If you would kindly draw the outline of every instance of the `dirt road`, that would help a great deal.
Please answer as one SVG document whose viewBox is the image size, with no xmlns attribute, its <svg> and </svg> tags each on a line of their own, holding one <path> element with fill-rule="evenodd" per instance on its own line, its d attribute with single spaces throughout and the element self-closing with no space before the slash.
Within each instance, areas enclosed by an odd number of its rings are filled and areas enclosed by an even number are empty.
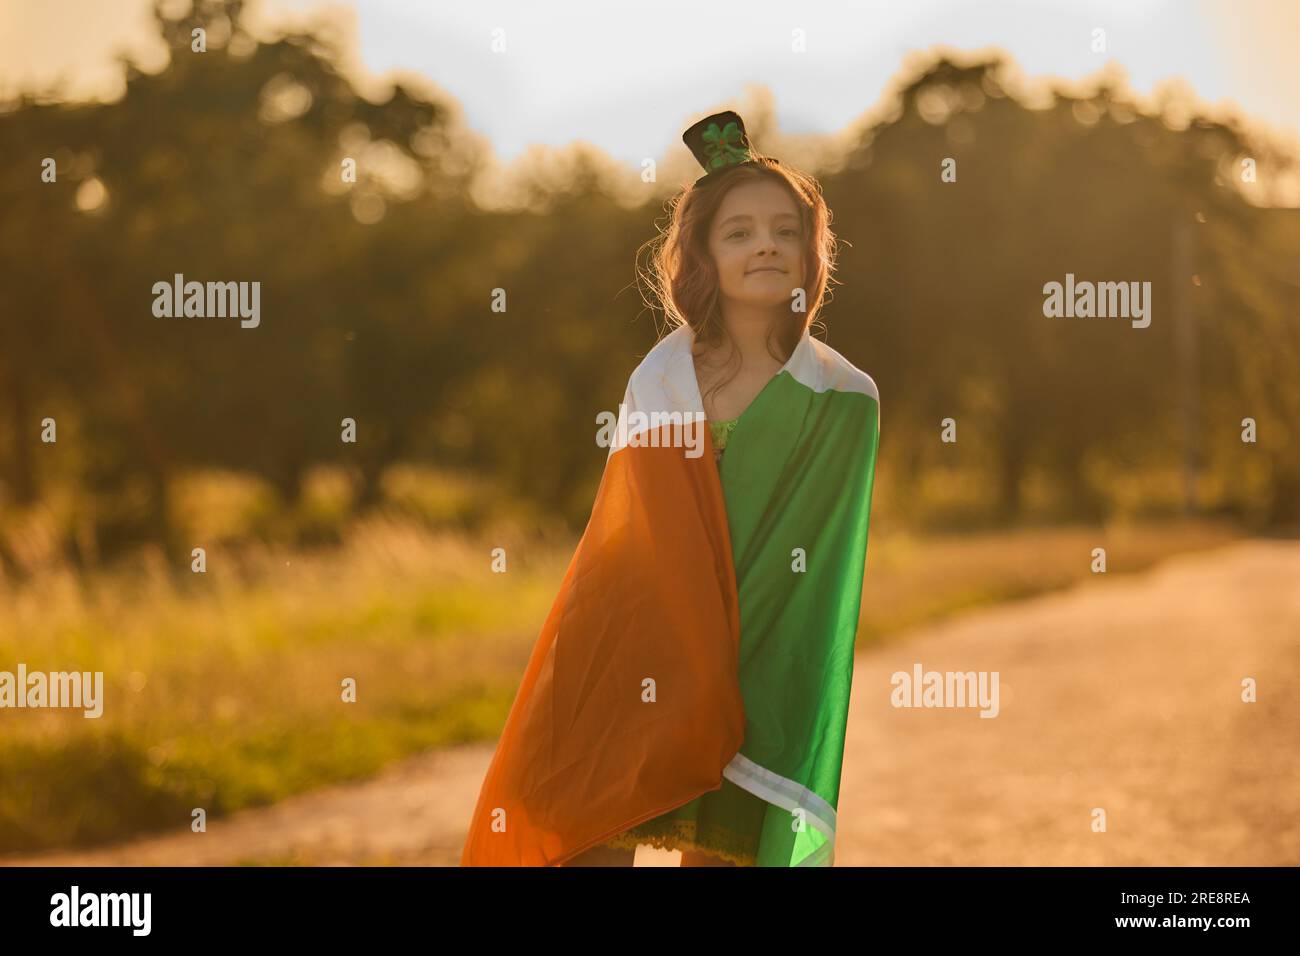
<svg viewBox="0 0 1300 956">
<path fill-rule="evenodd" d="M 1300 542 L 1250 541 L 1221 550 L 1175 558 L 1146 574 L 1094 580 L 1068 591 L 983 611 L 922 630 L 858 656 L 839 809 L 836 865 L 1300 865 Z M 0 862 L 55 865 L 200 865 L 254 863 L 447 865 L 457 863 L 465 829 L 492 747 L 475 745 L 420 756 L 365 784 L 332 788 L 210 823 L 207 834 L 180 833 L 91 852 L 61 853 Z M 898 708 L 891 705 L 891 674 L 924 670 L 998 672 L 998 716 L 982 719 L 976 708 Z M 673 865 L 677 855 L 641 848 L 637 865 Z M 1257 703 L 1241 700 L 1247 678 L 1257 685 Z"/>
</svg>

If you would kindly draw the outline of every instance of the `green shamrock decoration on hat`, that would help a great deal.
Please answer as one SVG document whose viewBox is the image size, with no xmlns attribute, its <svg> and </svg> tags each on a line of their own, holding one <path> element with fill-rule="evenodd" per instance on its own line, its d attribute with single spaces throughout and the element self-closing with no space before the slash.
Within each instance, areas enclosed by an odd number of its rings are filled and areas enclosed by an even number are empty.
<svg viewBox="0 0 1300 956">
<path fill-rule="evenodd" d="M 742 140 L 742 132 L 736 121 L 730 121 L 721 129 L 716 122 L 710 124 L 702 134 L 709 167 L 715 169 L 727 165 L 751 160 L 752 156 Z"/>
</svg>

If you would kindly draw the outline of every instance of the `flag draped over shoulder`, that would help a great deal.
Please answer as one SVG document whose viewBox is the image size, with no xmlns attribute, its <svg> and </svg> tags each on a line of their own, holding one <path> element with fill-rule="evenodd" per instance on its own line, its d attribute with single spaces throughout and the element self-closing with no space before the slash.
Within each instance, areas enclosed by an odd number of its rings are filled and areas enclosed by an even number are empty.
<svg viewBox="0 0 1300 956">
<path fill-rule="evenodd" d="M 740 416 L 720 465 L 716 465 L 691 355 L 692 332 L 683 325 L 658 342 L 631 376 L 591 516 L 534 648 L 474 810 L 461 863 L 476 866 L 558 865 L 615 834 L 720 788 L 724 777 L 767 802 L 757 863 L 770 866 L 831 865 L 879 427 L 879 395 L 870 377 L 806 331 L 789 360 Z"/>
</svg>

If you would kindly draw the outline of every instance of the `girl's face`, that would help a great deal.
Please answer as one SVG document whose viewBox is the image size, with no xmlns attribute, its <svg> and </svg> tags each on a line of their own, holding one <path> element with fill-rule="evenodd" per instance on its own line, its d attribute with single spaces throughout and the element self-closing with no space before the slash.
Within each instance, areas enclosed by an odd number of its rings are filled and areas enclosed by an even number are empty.
<svg viewBox="0 0 1300 956">
<path fill-rule="evenodd" d="M 722 297 L 754 305 L 790 307 L 794 289 L 803 287 L 805 237 L 795 201 L 786 188 L 772 180 L 764 179 L 733 187 L 724 198 L 715 216 L 709 232 L 709 249 L 717 269 Z"/>
</svg>

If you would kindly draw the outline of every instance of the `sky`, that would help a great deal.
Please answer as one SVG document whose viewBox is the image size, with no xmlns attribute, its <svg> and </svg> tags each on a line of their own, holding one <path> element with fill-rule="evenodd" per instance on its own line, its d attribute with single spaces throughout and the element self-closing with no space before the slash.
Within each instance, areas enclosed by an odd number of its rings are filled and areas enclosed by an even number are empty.
<svg viewBox="0 0 1300 956">
<path fill-rule="evenodd" d="M 691 122 L 715 110 L 770 104 L 782 134 L 838 133 L 882 99 L 907 57 L 941 44 L 967 51 L 997 48 L 1007 51 L 1026 77 L 1083 81 L 1113 60 L 1139 95 L 1179 78 L 1208 106 L 1245 116 L 1286 141 L 1300 144 L 1300 61 L 1293 49 L 1300 32 L 1300 0 L 918 0 L 819 2 L 812 0 L 656 0 L 652 4 L 608 0 L 251 0 L 261 24 L 327 15 L 347 37 L 354 74 L 376 83 L 389 76 L 414 75 L 458 100 L 468 126 L 488 139 L 501 162 L 515 161 L 530 145 L 590 142 L 624 163 L 663 155 Z M 0 95 L 57 80 L 76 98 L 112 98 L 122 92 L 120 52 L 130 52 L 145 69 L 162 69 L 166 56 L 150 35 L 151 0 L 0 0 Z M 1093 51 L 1095 29 L 1105 30 L 1106 52 Z M 803 39 L 803 52 L 791 49 L 796 30 Z M 505 40 L 505 52 L 493 52 L 493 38 Z"/>
</svg>

